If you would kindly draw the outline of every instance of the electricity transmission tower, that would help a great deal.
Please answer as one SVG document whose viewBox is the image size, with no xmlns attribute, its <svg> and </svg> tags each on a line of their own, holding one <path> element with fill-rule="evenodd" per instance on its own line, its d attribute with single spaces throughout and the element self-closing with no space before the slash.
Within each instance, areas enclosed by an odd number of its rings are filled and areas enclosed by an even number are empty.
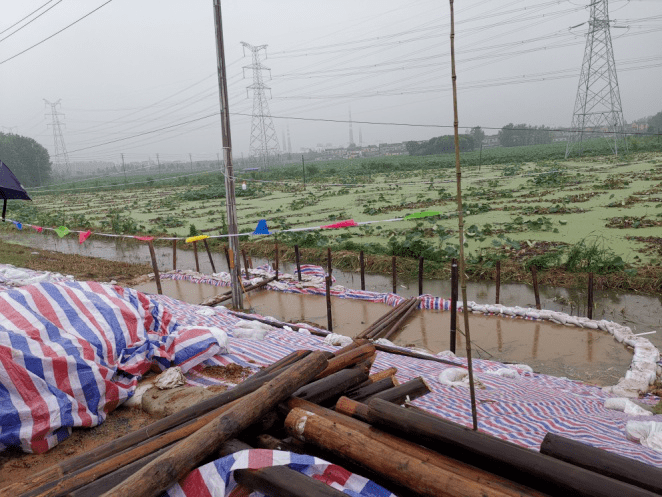
<svg viewBox="0 0 662 497">
<path fill-rule="evenodd" d="M 627 145 L 621 101 L 612 44 L 608 6 L 608 0 L 593 0 L 590 4 L 590 15 L 585 50 L 573 116 L 571 138 L 567 141 L 566 158 L 574 152 L 581 156 L 584 148 L 584 141 L 593 138 L 602 137 L 607 140 L 614 154 L 618 155 L 619 145 L 627 151 Z"/>
<path fill-rule="evenodd" d="M 252 165 L 266 169 L 270 166 L 280 163 L 280 150 L 274 125 L 271 117 L 265 90 L 272 90 L 263 83 L 262 71 L 270 69 L 262 64 L 262 59 L 266 57 L 266 51 L 267 45 L 253 46 L 245 42 L 241 42 L 243 48 L 252 51 L 252 65 L 243 67 L 243 69 L 252 69 L 253 79 L 253 84 L 247 87 L 247 92 L 253 89 L 253 107 L 251 131 L 249 159 Z"/>
<path fill-rule="evenodd" d="M 61 171 L 67 175 L 71 174 L 70 164 L 63 136 L 62 131 L 62 126 L 58 116 L 64 116 L 64 114 L 58 112 L 57 108 L 60 104 L 61 99 L 56 102 L 52 103 L 45 99 L 44 99 L 46 106 L 51 106 L 51 111 L 50 115 L 52 119 L 51 127 L 53 131 L 54 145 L 54 155 L 52 160 L 53 164 L 58 166 Z M 46 113 L 46 117 L 50 116 Z"/>
</svg>

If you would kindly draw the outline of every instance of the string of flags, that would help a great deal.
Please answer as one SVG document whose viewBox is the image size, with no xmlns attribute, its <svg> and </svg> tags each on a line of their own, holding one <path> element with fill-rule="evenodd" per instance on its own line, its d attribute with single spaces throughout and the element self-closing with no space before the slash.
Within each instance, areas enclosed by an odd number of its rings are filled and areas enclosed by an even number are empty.
<svg viewBox="0 0 662 497">
<path fill-rule="evenodd" d="M 118 238 L 128 238 L 146 242 L 157 240 L 184 240 L 186 244 L 208 239 L 223 238 L 228 238 L 232 235 L 225 234 L 221 235 L 200 235 L 185 237 L 161 237 L 134 235 L 123 235 L 86 231 L 71 230 L 65 226 L 60 226 L 55 228 L 39 226 L 8 219 L 7 221 L 13 223 L 18 230 L 22 230 L 25 226 L 33 228 L 36 232 L 52 231 L 62 239 L 70 233 L 78 234 L 79 244 L 83 244 L 91 235 Z M 233 236 L 242 236 L 273 235 L 279 233 L 333 229 L 356 227 L 371 224 L 378 224 L 408 220 L 417 219 L 427 217 L 438 216 L 442 213 L 435 211 L 424 211 L 397 218 L 358 222 L 353 219 L 348 219 L 331 224 L 299 228 L 294 228 L 278 230 L 270 230 L 265 219 L 260 220 L 253 232 L 239 233 Z"/>
</svg>

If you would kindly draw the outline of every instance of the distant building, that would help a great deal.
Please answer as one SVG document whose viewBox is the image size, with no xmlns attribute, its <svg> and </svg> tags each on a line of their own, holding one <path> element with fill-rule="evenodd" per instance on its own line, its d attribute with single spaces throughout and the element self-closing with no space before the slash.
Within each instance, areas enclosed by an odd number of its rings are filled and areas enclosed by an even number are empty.
<svg viewBox="0 0 662 497">
<path fill-rule="evenodd" d="M 487 148 L 496 147 L 500 146 L 498 135 L 485 135 L 482 141 L 482 144 L 483 148 Z"/>
<path fill-rule="evenodd" d="M 378 149 L 379 155 L 384 156 L 392 156 L 409 155 L 406 147 L 405 143 L 395 143 L 391 144 L 385 143 L 380 144 Z"/>
</svg>

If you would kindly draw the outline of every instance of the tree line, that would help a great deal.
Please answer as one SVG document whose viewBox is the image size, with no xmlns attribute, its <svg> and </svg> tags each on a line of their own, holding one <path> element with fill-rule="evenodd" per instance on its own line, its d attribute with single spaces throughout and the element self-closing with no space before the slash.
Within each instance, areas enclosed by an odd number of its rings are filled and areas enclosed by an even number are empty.
<svg viewBox="0 0 662 497">
<path fill-rule="evenodd" d="M 50 181 L 52 172 L 50 159 L 48 150 L 33 139 L 15 134 L 0 133 L 0 160 L 8 166 L 24 186 L 29 187 L 40 186 L 46 184 Z"/>
</svg>

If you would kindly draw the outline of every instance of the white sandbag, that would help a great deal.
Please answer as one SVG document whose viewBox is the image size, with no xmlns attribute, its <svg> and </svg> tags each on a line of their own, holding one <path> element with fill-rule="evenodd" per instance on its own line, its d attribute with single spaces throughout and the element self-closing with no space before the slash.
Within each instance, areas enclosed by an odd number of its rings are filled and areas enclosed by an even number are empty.
<svg viewBox="0 0 662 497">
<path fill-rule="evenodd" d="M 215 315 L 215 311 L 213 308 L 206 306 L 201 306 L 200 308 L 196 310 L 196 314 L 204 316 L 211 316 Z"/>
<path fill-rule="evenodd" d="M 526 310 L 525 317 L 538 320 L 543 318 L 541 316 L 541 311 L 536 310 L 532 309 Z"/>
<path fill-rule="evenodd" d="M 233 336 L 236 338 L 254 340 L 263 340 L 269 332 L 268 330 L 259 328 L 249 329 L 240 327 L 233 330 Z"/>
<path fill-rule="evenodd" d="M 373 343 L 385 346 L 387 346 L 392 347 L 396 345 L 391 341 L 385 338 L 380 338 L 376 340 Z"/>
<path fill-rule="evenodd" d="M 637 442 L 644 446 L 659 452 L 662 452 L 662 423 L 651 421 L 628 421 L 625 429 L 627 438 L 632 441 Z"/>
<path fill-rule="evenodd" d="M 137 408 L 142 408 L 142 398 L 145 392 L 153 387 L 153 378 L 139 383 L 134 392 L 132 396 L 121 405 L 126 407 Z"/>
<path fill-rule="evenodd" d="M 446 351 L 442 351 L 436 354 L 439 357 L 444 357 L 455 358 L 456 356 L 456 354 L 449 350 L 444 350 Z"/>
<path fill-rule="evenodd" d="M 627 398 L 622 397 L 620 398 L 610 398 L 605 400 L 604 407 L 607 409 L 620 411 L 632 415 L 650 416 L 654 414 L 647 410 L 636 404 Z"/>
<path fill-rule="evenodd" d="M 529 365 L 525 364 L 514 364 L 509 366 L 509 367 L 514 368 L 523 372 L 528 373 L 533 373 L 533 370 Z"/>
<path fill-rule="evenodd" d="M 342 335 L 333 333 L 331 333 L 324 338 L 324 343 L 328 345 L 339 346 L 343 347 L 348 345 L 352 343 L 352 338 L 347 336 Z"/>
<path fill-rule="evenodd" d="M 456 387 L 469 387 L 468 370 L 460 368 L 449 368 L 443 370 L 440 374 L 438 378 L 440 383 L 447 386 Z"/>
<path fill-rule="evenodd" d="M 228 343 L 229 339 L 227 333 L 223 329 L 216 327 L 209 327 L 208 329 L 214 337 L 219 345 L 221 349 L 217 354 L 228 354 Z"/>
<path fill-rule="evenodd" d="M 161 390 L 170 389 L 182 386 L 187 382 L 184 376 L 180 367 L 176 366 L 167 369 L 157 376 L 156 380 L 154 382 L 154 386 Z"/>
<path fill-rule="evenodd" d="M 640 394 L 645 392 L 648 388 L 648 383 L 639 381 L 632 379 L 622 378 L 616 385 L 604 387 L 602 388 L 603 392 L 620 397 L 638 398 Z"/>
<path fill-rule="evenodd" d="M 521 377 L 520 376 L 516 370 L 508 368 L 500 368 L 500 369 L 493 371 L 487 371 L 487 374 L 498 376 L 505 378 L 512 379 L 518 379 Z"/>
</svg>

